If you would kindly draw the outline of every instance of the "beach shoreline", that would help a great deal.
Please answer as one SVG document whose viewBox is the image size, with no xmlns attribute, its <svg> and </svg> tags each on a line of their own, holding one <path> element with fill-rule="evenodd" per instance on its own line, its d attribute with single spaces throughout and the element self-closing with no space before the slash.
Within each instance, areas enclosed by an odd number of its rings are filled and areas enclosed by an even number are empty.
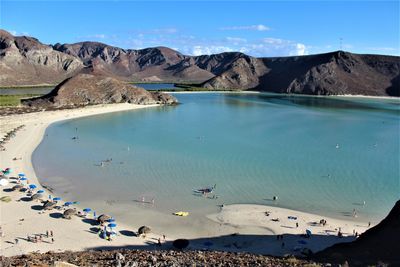
<svg viewBox="0 0 400 267">
<path fill-rule="evenodd" d="M 90 226 L 76 218 L 69 220 L 52 218 L 52 214 L 40 214 L 29 204 L 37 204 L 32 202 L 18 201 L 18 198 L 23 197 L 23 193 L 17 192 L 4 193 L 2 189 L 1 196 L 10 196 L 13 200 L 8 203 L 1 202 L 1 223 L 3 234 L 1 241 L 1 249 L 2 255 L 9 256 L 37 251 L 44 252 L 48 251 L 83 250 L 90 248 L 109 246 L 135 246 L 142 247 L 149 246 L 149 242 L 157 243 L 158 238 L 163 238 L 160 234 L 149 235 L 147 239 L 138 238 L 127 235 L 119 235 L 113 242 L 105 241 L 89 230 Z M 261 205 L 231 205 L 221 208 L 221 212 L 206 217 L 214 222 L 212 232 L 219 233 L 224 237 L 219 238 L 212 236 L 198 236 L 198 241 L 193 241 L 193 248 L 204 248 L 202 240 L 206 238 L 214 240 L 212 249 L 232 251 L 245 251 L 264 254 L 277 255 L 283 255 L 287 253 L 296 253 L 292 250 L 300 235 L 304 234 L 306 229 L 310 228 L 309 222 L 319 222 L 323 217 L 313 214 L 280 208 Z M 87 116 L 158 106 L 154 105 L 145 106 L 126 104 L 112 104 L 75 109 L 22 114 L 0 117 L 0 123 L 2 127 L 2 134 L 10 129 L 20 125 L 26 125 L 5 146 L 7 150 L 1 152 L 1 168 L 9 167 L 14 171 L 10 176 L 14 176 L 19 172 L 24 172 L 31 182 L 39 185 L 31 160 L 32 153 L 42 140 L 48 126 L 55 122 Z M 342 234 L 353 236 L 353 230 L 359 234 L 368 229 L 367 222 L 363 223 L 329 218 L 325 218 L 328 222 L 327 228 L 318 228 L 318 238 L 314 238 L 309 247 L 318 250 L 345 239 L 337 239 L 336 235 L 340 226 Z M 23 240 L 27 234 L 36 234 L 45 232 L 53 229 L 55 233 L 55 243 L 34 243 Z M 134 227 L 118 223 L 118 228 L 126 231 L 135 232 L 140 225 Z M 277 235 L 285 235 L 285 242 L 291 249 L 282 248 L 281 242 L 274 241 Z M 169 234 L 168 229 L 163 229 L 169 241 L 179 236 Z M 287 218 L 290 216 L 298 218 L 299 226 L 295 228 L 295 220 Z M 23 239 L 17 244 L 13 241 L 17 239 Z M 270 212 L 269 216 L 264 215 L 266 211 Z M 270 219 L 279 218 L 279 222 Z M 239 239 L 234 234 L 242 235 Z M 13 160 L 13 158 L 23 158 L 20 160 Z M 355 239 L 351 236 L 348 241 Z"/>
</svg>

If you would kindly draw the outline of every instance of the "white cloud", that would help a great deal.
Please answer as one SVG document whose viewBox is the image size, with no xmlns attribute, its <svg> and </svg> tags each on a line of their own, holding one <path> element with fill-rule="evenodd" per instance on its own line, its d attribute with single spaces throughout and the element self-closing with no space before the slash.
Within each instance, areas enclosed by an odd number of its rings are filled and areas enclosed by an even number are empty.
<svg viewBox="0 0 400 267">
<path fill-rule="evenodd" d="M 399 51 L 399 47 L 398 49 L 391 47 L 367 47 L 366 49 L 374 51 L 381 51 L 390 52 Z"/>
<path fill-rule="evenodd" d="M 178 32 L 178 29 L 174 28 L 157 28 L 159 29 L 154 29 L 150 30 L 151 33 L 158 34 L 174 34 Z"/>
<path fill-rule="evenodd" d="M 105 34 L 93 34 L 89 35 L 82 37 L 78 38 L 81 39 L 85 39 L 85 41 L 88 40 L 86 41 L 90 41 L 94 39 L 98 40 L 99 39 L 108 39 L 108 36 Z"/>
<path fill-rule="evenodd" d="M 262 24 L 257 24 L 259 25 L 251 25 L 241 26 L 237 26 L 221 27 L 220 30 L 245 30 L 262 31 L 267 31 L 271 29 L 269 27 Z"/>
<path fill-rule="evenodd" d="M 14 36 L 30 36 L 28 32 L 20 32 L 13 30 L 8 30 L 8 32 Z"/>
<path fill-rule="evenodd" d="M 226 46 L 212 46 L 214 45 L 208 46 L 197 45 L 192 47 L 191 52 L 190 54 L 196 56 L 203 55 L 207 55 L 216 54 L 224 52 L 230 52 L 235 51 L 231 48 Z"/>
<path fill-rule="evenodd" d="M 247 39 L 238 37 L 226 37 L 225 40 L 229 43 L 235 45 L 237 45 L 242 44 L 247 42 Z"/>
</svg>

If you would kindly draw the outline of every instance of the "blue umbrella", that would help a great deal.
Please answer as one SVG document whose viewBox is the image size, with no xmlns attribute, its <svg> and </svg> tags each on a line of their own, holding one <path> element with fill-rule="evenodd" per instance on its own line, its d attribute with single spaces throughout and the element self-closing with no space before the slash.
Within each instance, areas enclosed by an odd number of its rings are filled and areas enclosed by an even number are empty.
<svg viewBox="0 0 400 267">
<path fill-rule="evenodd" d="M 53 198 L 53 201 L 60 201 L 62 199 L 59 197 L 55 197 L 57 198 Z"/>
<path fill-rule="evenodd" d="M 33 184 L 30 184 L 29 187 L 31 189 L 35 189 L 37 186 Z"/>
<path fill-rule="evenodd" d="M 90 208 L 86 208 L 82 210 L 85 212 L 90 212 L 92 210 Z"/>
<path fill-rule="evenodd" d="M 19 179 L 22 181 L 29 180 L 25 177 Z"/>
<path fill-rule="evenodd" d="M 73 204 L 79 204 L 79 202 L 75 201 L 74 200 Z"/>
<path fill-rule="evenodd" d="M 109 225 L 108 223 L 108 227 L 112 228 L 118 226 L 114 223 L 110 223 Z"/>
<path fill-rule="evenodd" d="M 115 219 L 114 218 L 111 218 L 106 221 L 110 223 L 115 222 Z"/>
<path fill-rule="evenodd" d="M 37 193 L 44 193 L 44 190 L 38 190 Z"/>
<path fill-rule="evenodd" d="M 18 176 L 20 177 L 24 177 L 26 175 L 23 173 L 19 173 Z"/>
<path fill-rule="evenodd" d="M 65 202 L 64 204 L 65 206 L 69 206 L 73 204 L 73 202 Z"/>
</svg>

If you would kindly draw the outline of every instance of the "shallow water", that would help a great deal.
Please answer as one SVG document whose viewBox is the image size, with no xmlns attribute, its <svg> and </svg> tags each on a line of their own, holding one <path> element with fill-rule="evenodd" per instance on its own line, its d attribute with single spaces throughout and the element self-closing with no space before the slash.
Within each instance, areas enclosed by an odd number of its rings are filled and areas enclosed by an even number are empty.
<svg viewBox="0 0 400 267">
<path fill-rule="evenodd" d="M 357 98 L 292 96 L 268 94 L 195 93 L 175 94 L 182 105 L 167 107 L 160 107 L 75 119 L 54 124 L 47 129 L 46 136 L 33 155 L 34 167 L 41 182 L 55 188 L 55 193 L 68 200 L 77 201 L 96 210 L 110 212 L 129 222 L 147 222 L 137 217 L 130 219 L 132 214 L 145 210 L 155 218 L 160 214 L 168 215 L 172 212 L 183 210 L 192 212 L 189 220 L 201 220 L 205 214 L 217 211 L 220 204 L 247 203 L 274 205 L 339 218 L 352 219 L 352 210 L 356 208 L 358 215 L 357 220 L 378 221 L 384 217 L 400 196 L 399 175 L 400 101 Z M 210 199 L 194 194 L 193 189 L 216 184 L 217 199 Z M 183 225 L 175 223 L 174 218 L 158 224 L 170 224 L 171 228 Z M 155 205 L 139 203 L 143 199 L 150 202 L 154 197 Z M 113 158 L 111 162 L 99 167 L 100 161 Z M 78 136 L 79 140 L 72 140 L 72 136 Z M 270 200 L 276 195 L 279 201 Z"/>
<path fill-rule="evenodd" d="M 158 90 L 170 89 L 174 89 L 178 88 L 173 85 L 175 84 L 167 83 L 138 83 L 136 84 L 132 84 L 134 85 L 143 88 L 147 90 Z"/>
</svg>

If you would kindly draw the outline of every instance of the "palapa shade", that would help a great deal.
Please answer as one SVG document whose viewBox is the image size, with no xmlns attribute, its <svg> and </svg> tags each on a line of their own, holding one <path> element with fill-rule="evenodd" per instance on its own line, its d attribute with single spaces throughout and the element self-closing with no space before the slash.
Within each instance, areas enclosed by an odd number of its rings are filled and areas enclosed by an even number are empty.
<svg viewBox="0 0 400 267">
<path fill-rule="evenodd" d="M 102 224 L 106 222 L 110 219 L 111 219 L 111 216 L 104 214 L 100 215 L 97 219 L 98 223 Z"/>
<path fill-rule="evenodd" d="M 145 226 L 141 226 L 138 230 L 138 235 L 146 234 L 151 232 L 151 229 L 149 227 Z"/>
<path fill-rule="evenodd" d="M 64 211 L 63 216 L 65 219 L 72 219 L 70 218 L 74 215 L 76 215 L 77 211 L 76 213 L 76 209 L 68 209 Z"/>
</svg>

